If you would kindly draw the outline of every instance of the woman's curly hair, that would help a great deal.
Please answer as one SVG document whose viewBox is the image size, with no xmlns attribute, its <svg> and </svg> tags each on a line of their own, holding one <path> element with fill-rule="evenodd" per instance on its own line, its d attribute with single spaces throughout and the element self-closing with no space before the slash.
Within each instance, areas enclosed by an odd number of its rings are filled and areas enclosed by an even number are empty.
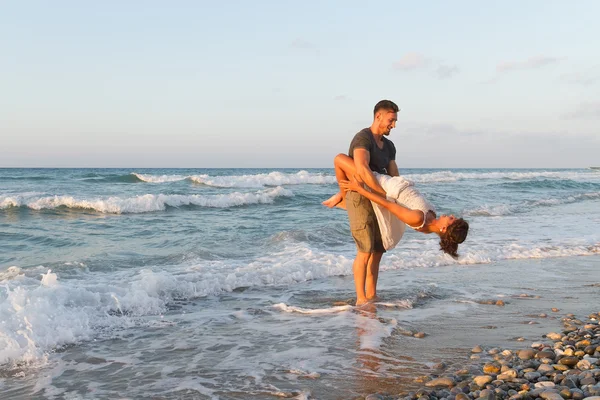
<svg viewBox="0 0 600 400">
<path fill-rule="evenodd" d="M 449 225 L 444 233 L 440 235 L 440 246 L 441 250 L 450 255 L 456 259 L 458 256 L 457 250 L 460 243 L 464 242 L 467 236 L 469 228 L 469 224 L 463 219 L 459 218 Z"/>
</svg>

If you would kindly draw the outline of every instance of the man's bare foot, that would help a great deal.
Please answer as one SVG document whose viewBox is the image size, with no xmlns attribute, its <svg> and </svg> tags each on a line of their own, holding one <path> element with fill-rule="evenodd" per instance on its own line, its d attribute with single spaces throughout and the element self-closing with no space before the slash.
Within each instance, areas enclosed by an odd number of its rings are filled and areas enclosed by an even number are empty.
<svg viewBox="0 0 600 400">
<path fill-rule="evenodd" d="M 333 208 L 339 204 L 343 199 L 342 195 L 338 192 L 325 201 L 322 202 L 322 204 L 330 208 Z"/>
<path fill-rule="evenodd" d="M 372 314 L 376 313 L 377 310 L 376 305 L 370 302 L 366 302 L 365 304 L 359 305 L 356 306 L 357 311 L 361 312 L 365 312 L 369 314 L 369 315 Z"/>
<path fill-rule="evenodd" d="M 373 303 L 381 301 L 381 298 L 379 296 L 375 295 L 371 297 L 367 297 L 367 301 L 371 303 Z"/>
<path fill-rule="evenodd" d="M 369 303 L 369 301 L 365 298 L 361 298 L 363 299 L 357 299 L 355 305 L 358 307 Z"/>
</svg>

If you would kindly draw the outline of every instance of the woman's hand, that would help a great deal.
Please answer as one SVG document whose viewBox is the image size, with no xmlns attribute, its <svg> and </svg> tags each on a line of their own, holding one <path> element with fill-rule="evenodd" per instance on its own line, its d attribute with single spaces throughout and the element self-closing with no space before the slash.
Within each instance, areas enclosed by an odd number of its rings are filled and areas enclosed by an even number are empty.
<svg viewBox="0 0 600 400">
<path fill-rule="evenodd" d="M 353 175 L 349 181 L 347 180 L 342 180 L 339 182 L 339 186 L 345 191 L 354 191 L 359 192 L 361 189 L 364 190 L 364 188 L 361 181 L 359 181 L 356 175 Z"/>
</svg>

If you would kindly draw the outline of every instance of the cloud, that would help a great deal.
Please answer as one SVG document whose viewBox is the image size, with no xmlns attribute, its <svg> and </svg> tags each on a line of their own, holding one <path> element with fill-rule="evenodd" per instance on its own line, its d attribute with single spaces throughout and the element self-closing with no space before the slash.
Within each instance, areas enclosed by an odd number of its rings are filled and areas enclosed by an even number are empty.
<svg viewBox="0 0 600 400">
<path fill-rule="evenodd" d="M 439 79 L 448 79 L 458 74 L 459 70 L 458 66 L 454 65 L 448 65 L 444 64 L 438 60 L 435 60 L 420 53 L 416 52 L 410 52 L 403 55 L 398 61 L 393 64 L 393 68 L 400 71 L 409 71 L 433 68 L 436 75 Z"/>
<path fill-rule="evenodd" d="M 557 63 L 562 60 L 562 58 L 547 56 L 535 56 L 523 61 L 507 61 L 501 62 L 497 65 L 496 70 L 499 73 L 503 73 L 516 70 L 530 69 L 534 69 Z"/>
<path fill-rule="evenodd" d="M 582 103 L 571 112 L 564 115 L 564 118 L 569 119 L 600 119 L 600 100 L 595 102 L 586 102 Z"/>
<path fill-rule="evenodd" d="M 290 45 L 290 47 L 297 49 L 316 49 L 316 46 L 312 43 L 305 40 L 301 38 L 295 38 Z"/>
<path fill-rule="evenodd" d="M 560 76 L 559 80 L 571 84 L 585 86 L 590 86 L 600 81 L 600 67 L 598 66 L 583 72 L 572 73 L 568 74 L 564 74 Z"/>
<path fill-rule="evenodd" d="M 407 71 L 412 70 L 418 69 L 426 67 L 429 63 L 429 59 L 423 55 L 419 53 L 414 52 L 410 52 L 405 54 L 393 65 L 395 69 Z"/>
<path fill-rule="evenodd" d="M 436 71 L 437 74 L 440 79 L 448 79 L 459 73 L 459 68 L 455 65 L 452 66 L 440 64 L 437 68 Z"/>
<path fill-rule="evenodd" d="M 454 137 L 458 136 L 467 137 L 478 136 L 487 134 L 484 131 L 459 129 L 453 125 L 445 123 L 421 123 L 419 122 L 413 123 L 408 122 L 403 124 L 402 129 L 410 135 L 415 135 L 420 137 L 427 136 L 433 136 Z"/>
</svg>

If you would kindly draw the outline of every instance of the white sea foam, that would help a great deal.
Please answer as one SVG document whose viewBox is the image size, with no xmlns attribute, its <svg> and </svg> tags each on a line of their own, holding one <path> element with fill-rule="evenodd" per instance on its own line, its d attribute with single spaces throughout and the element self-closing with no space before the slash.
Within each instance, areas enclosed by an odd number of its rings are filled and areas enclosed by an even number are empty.
<svg viewBox="0 0 600 400">
<path fill-rule="evenodd" d="M 470 180 L 511 180 L 515 181 L 539 179 L 554 179 L 579 180 L 600 179 L 600 173 L 589 171 L 545 171 L 511 172 L 507 171 L 483 172 L 464 172 L 442 171 L 419 174 L 408 174 L 404 175 L 406 178 L 418 183 L 451 182 Z"/>
<path fill-rule="evenodd" d="M 249 175 L 213 176 L 204 174 L 198 175 L 190 175 L 186 176 L 182 175 L 150 175 L 135 173 L 131 173 L 144 182 L 155 183 L 166 183 L 185 180 L 189 180 L 195 183 L 202 184 L 209 186 L 229 188 L 232 187 L 242 187 L 259 188 L 267 186 L 295 185 L 306 184 L 334 184 L 336 181 L 334 176 L 308 172 L 303 170 L 296 173 L 285 173 L 277 171 L 268 173 Z"/>
<path fill-rule="evenodd" d="M 22 275 L 22 269 L 16 266 L 11 266 L 5 271 L 0 271 L 0 282 L 2 282 L 6 280 L 10 280 Z"/>
<path fill-rule="evenodd" d="M 360 331 L 360 347 L 363 351 L 364 349 L 375 350 L 379 350 L 384 339 L 391 336 L 393 331 L 398 325 L 397 320 L 393 319 L 383 321 L 377 318 L 373 318 L 372 316 L 361 316 L 359 315 L 356 322 L 358 330 Z"/>
<path fill-rule="evenodd" d="M 180 175 L 156 175 L 142 174 L 134 172 L 130 174 L 136 176 L 139 180 L 150 183 L 165 183 L 179 181 L 184 180 L 188 178 L 188 176 Z"/>
<path fill-rule="evenodd" d="M 252 286 L 286 285 L 334 275 L 348 275 L 351 270 L 351 259 L 322 252 L 316 252 L 306 247 L 294 247 L 251 261 L 223 261 L 203 262 L 197 265 L 172 266 L 167 269 L 153 269 L 112 271 L 109 275 L 96 274 L 75 279 L 61 279 L 60 274 L 49 271 L 38 279 L 29 278 L 6 280 L 4 289 L 0 289 L 0 346 L 0 364 L 43 363 L 49 351 L 54 348 L 91 339 L 100 333 L 107 334 L 114 330 L 137 324 L 140 316 L 159 315 L 167 310 L 167 305 L 177 299 L 189 299 L 232 291 L 237 288 Z M 11 276 L 17 273 L 17 269 L 10 269 Z"/>
<path fill-rule="evenodd" d="M 584 201 L 600 199 L 600 192 L 591 192 L 589 193 L 584 193 L 562 197 L 541 199 L 532 201 L 525 201 L 515 204 L 508 205 L 504 204 L 494 205 L 484 205 L 473 209 L 467 210 L 462 214 L 466 216 L 501 216 L 519 213 L 526 212 L 537 207 L 548 207 L 566 204 L 570 204 Z"/>
<path fill-rule="evenodd" d="M 352 310 L 354 307 L 350 305 L 337 306 L 325 308 L 315 309 L 309 309 L 295 306 L 291 306 L 284 303 L 279 303 L 274 305 L 273 304 L 273 308 L 286 312 L 291 313 L 310 314 L 315 315 L 329 314 L 343 312 Z"/>
<path fill-rule="evenodd" d="M 192 205 L 204 207 L 225 208 L 246 205 L 272 203 L 279 197 L 292 197 L 294 193 L 281 187 L 267 189 L 252 193 L 243 193 L 239 192 L 217 195 L 204 195 L 148 194 L 127 198 L 117 197 L 95 198 L 89 199 L 63 195 L 59 196 L 46 196 L 42 197 L 18 195 L 0 196 L 0 209 L 5 209 L 13 207 L 24 207 L 35 210 L 54 209 L 61 207 L 76 209 L 85 209 L 105 213 L 119 214 L 124 213 L 140 213 L 165 210 L 167 206 L 176 207 Z"/>
<path fill-rule="evenodd" d="M 230 292 L 241 287 L 260 287 L 289 285 L 332 276 L 352 275 L 352 254 L 346 256 L 313 249 L 302 243 L 295 243 L 276 253 L 269 253 L 252 260 L 221 260 L 189 262 L 185 264 L 157 268 L 112 270 L 108 273 L 88 272 L 71 279 L 62 278 L 60 273 L 41 268 L 44 276 L 37 275 L 37 279 L 23 275 L 17 267 L 12 267 L 1 273 L 4 278 L 0 293 L 0 354 L 0 364 L 43 362 L 50 351 L 56 347 L 88 340 L 99 335 L 110 335 L 112 331 L 142 323 L 139 316 L 159 315 L 167 311 L 169 304 L 180 299 L 189 299 Z M 435 241 L 428 241 L 421 245 L 413 247 L 408 246 L 388 253 L 382 262 L 382 270 L 390 270 L 458 264 L 478 264 L 507 259 L 564 257 L 600 254 L 600 244 L 572 244 L 566 243 L 549 246 L 515 244 L 499 247 L 492 245 L 474 245 L 466 250 L 459 260 L 455 260 L 437 250 Z M 345 306 L 311 310 L 283 303 L 274 306 L 282 311 L 310 315 L 342 313 L 353 308 Z M 373 327 L 373 333 L 365 336 L 364 348 L 375 348 L 391 327 L 387 325 Z M 394 302 L 395 307 L 411 308 L 412 302 Z"/>
</svg>

